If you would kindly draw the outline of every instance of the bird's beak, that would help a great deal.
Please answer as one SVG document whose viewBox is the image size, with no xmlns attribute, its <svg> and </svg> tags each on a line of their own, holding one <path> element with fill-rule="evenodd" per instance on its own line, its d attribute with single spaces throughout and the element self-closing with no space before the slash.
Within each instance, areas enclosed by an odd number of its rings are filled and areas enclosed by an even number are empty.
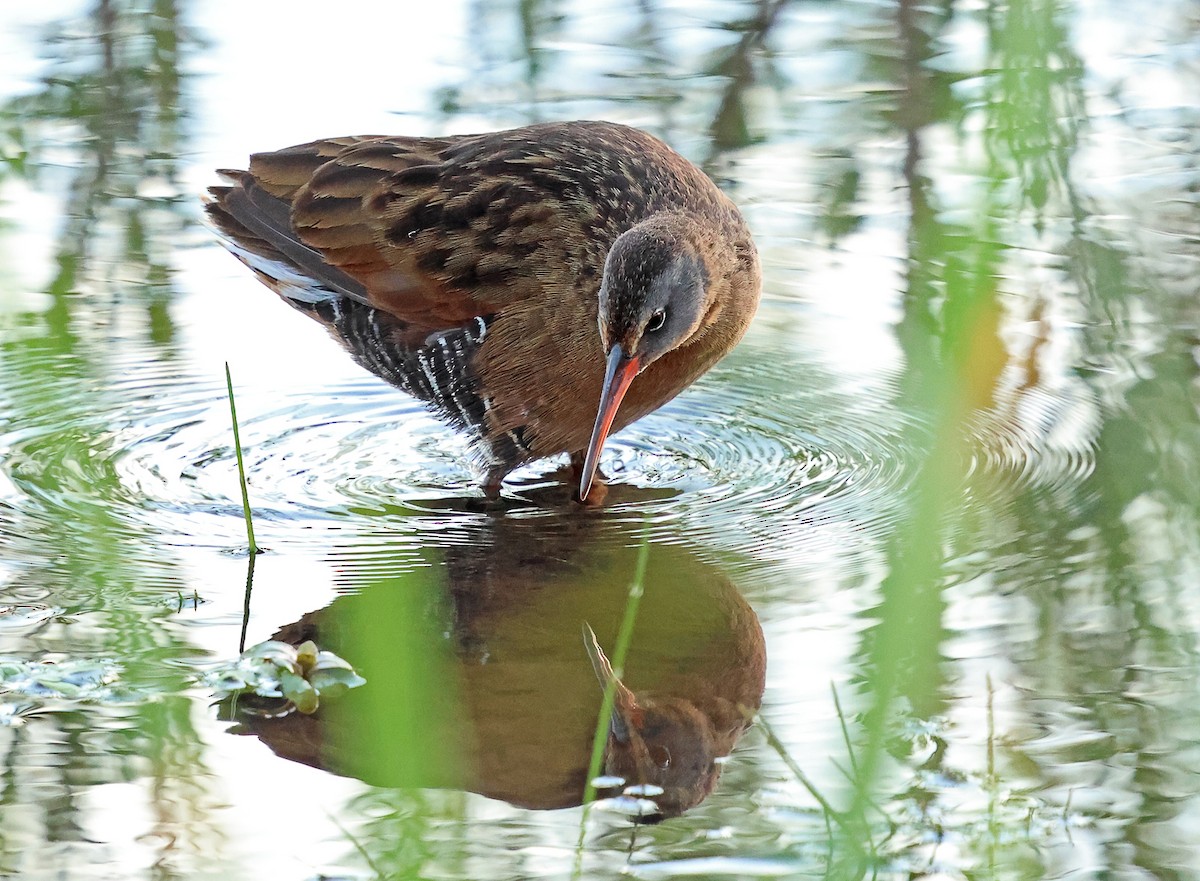
<svg viewBox="0 0 1200 881">
<path fill-rule="evenodd" d="M 585 647 L 602 690 L 606 690 L 611 682 L 614 686 L 614 697 L 613 710 L 609 723 L 609 731 L 619 744 L 629 744 L 631 737 L 631 733 L 642 720 L 642 710 L 635 695 L 620 679 L 612 668 L 611 663 L 601 647 L 594 632 L 588 623 L 583 622 L 583 639 Z"/>
<path fill-rule="evenodd" d="M 586 501 L 598 467 L 600 453 L 620 404 L 630 384 L 639 371 L 639 357 L 628 357 L 619 344 L 613 344 L 608 356 L 606 372 L 599 403 L 596 421 L 586 453 L 579 489 L 579 501 Z"/>
</svg>

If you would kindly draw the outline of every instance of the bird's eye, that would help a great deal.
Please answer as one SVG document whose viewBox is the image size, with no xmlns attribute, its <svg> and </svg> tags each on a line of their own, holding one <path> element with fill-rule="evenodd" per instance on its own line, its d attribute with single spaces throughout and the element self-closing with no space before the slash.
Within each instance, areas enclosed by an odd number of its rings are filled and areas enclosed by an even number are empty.
<svg viewBox="0 0 1200 881">
<path fill-rule="evenodd" d="M 661 330 L 665 323 L 665 311 L 660 309 L 652 313 L 646 325 L 645 332 L 653 333 Z"/>
</svg>

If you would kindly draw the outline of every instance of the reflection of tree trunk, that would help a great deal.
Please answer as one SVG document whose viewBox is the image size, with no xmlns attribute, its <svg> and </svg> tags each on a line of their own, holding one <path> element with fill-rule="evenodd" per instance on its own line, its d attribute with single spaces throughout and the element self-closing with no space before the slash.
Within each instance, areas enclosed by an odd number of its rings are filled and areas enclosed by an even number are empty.
<svg viewBox="0 0 1200 881">
<path fill-rule="evenodd" d="M 910 623 L 907 685 L 901 688 L 918 715 L 925 716 L 939 710 L 941 614 L 945 606 L 940 594 L 943 521 L 960 470 L 954 448 L 961 413 L 954 412 L 960 378 L 947 355 L 947 332 L 932 319 L 932 307 L 937 288 L 933 267 L 943 262 L 945 237 L 929 198 L 929 181 L 921 174 L 923 128 L 934 121 L 929 75 L 921 65 L 928 56 L 930 38 L 915 22 L 913 0 L 901 0 L 898 7 L 898 23 L 904 54 L 904 83 L 900 115 L 908 143 L 903 168 L 910 198 L 909 270 L 904 322 L 898 333 L 909 366 L 906 409 L 927 413 L 934 423 L 933 443 L 916 479 L 908 522 L 901 524 L 891 551 L 892 576 L 884 581 L 884 606 L 894 601 Z M 942 279 L 947 300 L 962 290 L 955 291 L 948 279 Z"/>
<path fill-rule="evenodd" d="M 713 149 L 718 152 L 748 145 L 751 140 L 745 104 L 746 93 L 756 82 L 753 58 L 761 53 L 768 34 L 777 22 L 780 13 L 789 0 L 759 0 L 756 15 L 744 28 L 741 36 L 714 68 L 713 73 L 726 77 L 728 82 L 715 117 L 710 127 Z"/>
<path fill-rule="evenodd" d="M 116 17 L 111 0 L 100 0 L 95 15 L 97 22 L 99 35 L 103 49 L 103 63 L 105 72 L 110 76 L 114 73 L 116 67 L 114 43 L 114 35 L 116 28 Z"/>
<path fill-rule="evenodd" d="M 539 84 L 541 68 L 540 57 L 539 11 L 540 0 L 520 0 L 518 6 L 521 23 L 522 53 L 526 66 L 526 83 L 528 90 L 527 96 L 529 109 L 528 118 L 531 123 L 541 121 L 539 94 Z"/>
<path fill-rule="evenodd" d="M 138 194 L 139 184 L 149 176 L 175 182 L 177 157 L 181 149 L 179 68 L 181 39 L 177 0 L 98 0 L 88 13 L 80 35 L 63 36 L 48 43 L 59 55 L 38 91 L 7 100 L 0 109 L 20 125 L 28 155 L 25 165 L 29 172 L 40 169 L 43 151 L 62 140 L 62 129 L 83 129 L 77 140 L 75 171 L 66 187 L 64 218 L 55 253 L 58 269 L 47 290 L 61 302 L 77 288 L 80 274 L 98 275 L 91 258 L 98 241 L 114 246 L 105 252 L 109 262 L 123 262 L 126 276 L 145 278 L 152 292 L 170 275 L 165 263 L 171 248 L 159 243 L 164 208 L 171 210 L 180 202 L 172 197 L 148 199 Z M 160 311 L 153 318 L 161 336 L 166 336 Z"/>
<path fill-rule="evenodd" d="M 638 0 L 637 4 L 641 23 L 640 30 L 636 44 L 644 53 L 647 69 L 652 75 L 665 81 L 669 74 L 669 67 L 663 41 L 662 32 L 659 22 L 660 10 L 653 0 Z M 655 102 L 660 114 L 658 134 L 670 143 L 674 134 L 674 102 L 670 100 L 662 100 Z"/>
<path fill-rule="evenodd" d="M 860 766 L 857 799 L 859 810 L 869 804 L 896 700 L 903 697 L 917 718 L 927 718 L 943 709 L 941 654 L 945 603 L 941 594 L 944 528 L 961 476 L 959 451 L 955 448 L 960 413 L 955 412 L 956 364 L 946 356 L 950 341 L 935 318 L 934 299 L 950 299 L 955 293 L 949 279 L 937 277 L 939 267 L 945 267 L 945 236 L 930 200 L 928 181 L 921 175 L 922 129 L 934 120 L 929 75 L 922 67 L 930 37 L 919 28 L 911 0 L 900 0 L 897 13 L 897 25 L 903 50 L 899 104 L 895 111 L 908 143 L 903 168 L 909 192 L 910 214 L 906 289 L 903 296 L 904 315 L 895 332 L 906 357 L 899 409 L 927 417 L 934 431 L 908 496 L 906 508 L 886 544 L 888 571 L 882 582 L 877 624 L 868 634 L 870 708 L 866 717 L 868 741 Z"/>
</svg>

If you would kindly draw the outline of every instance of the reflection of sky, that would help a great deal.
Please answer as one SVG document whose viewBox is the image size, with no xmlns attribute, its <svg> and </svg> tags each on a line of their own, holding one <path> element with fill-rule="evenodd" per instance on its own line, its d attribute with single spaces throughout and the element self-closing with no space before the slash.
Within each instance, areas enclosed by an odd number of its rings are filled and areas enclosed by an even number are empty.
<svg viewBox="0 0 1200 881">
<path fill-rule="evenodd" d="M 428 110 L 431 91 L 452 79 L 466 53 L 463 3 L 442 0 L 436 4 L 382 4 L 356 0 L 331 5 L 306 2 L 247 2 L 243 0 L 210 0 L 185 6 L 185 20 L 207 47 L 189 57 L 188 72 L 198 75 L 190 85 L 197 98 L 197 149 L 221 151 L 223 143 L 231 144 L 229 162 L 244 160 L 244 147 L 233 154 L 233 143 L 268 145 L 297 142 L 349 131 L 402 131 L 405 127 L 394 114 Z M 32 89 L 41 73 L 39 41 L 47 25 L 85 14 L 94 4 L 72 0 L 50 0 L 36 4 L 0 3 L 0 97 Z"/>
<path fill-rule="evenodd" d="M 211 46 L 193 56 L 199 125 L 195 148 L 226 164 L 244 164 L 246 152 L 348 133 L 422 133 L 428 126 L 395 116 L 429 110 L 432 91 L 452 78 L 463 58 L 464 4 L 445 0 L 430 4 L 357 2 L 321 3 L 246 2 L 242 0 L 218 0 L 195 5 L 191 17 L 200 36 L 211 39 Z"/>
<path fill-rule="evenodd" d="M 0 99 L 29 90 L 36 83 L 39 70 L 39 38 L 46 23 L 57 21 L 84 8 L 86 4 L 73 0 L 47 0 L 37 3 L 0 3 Z"/>
<path fill-rule="evenodd" d="M 33 194 L 20 182 L 9 185 L 0 195 L 0 220 L 11 228 L 0 241 L 0 316 L 9 311 L 42 308 L 42 298 L 25 290 L 43 283 L 49 274 L 53 231 L 57 229 L 60 207 L 55 200 Z M 0 4 L 0 101 L 28 92 L 35 88 L 42 70 L 39 56 L 40 36 L 46 24 L 60 19 L 85 5 L 71 0 L 48 0 L 37 4 L 13 3 Z"/>
<path fill-rule="evenodd" d="M 430 110 L 433 89 L 451 80 L 463 57 L 464 4 L 456 2 L 429 4 L 341 2 L 333 15 L 328 4 L 211 0 L 185 6 L 185 20 L 207 47 L 189 55 L 186 71 L 194 75 L 186 84 L 192 114 L 191 145 L 197 160 L 185 169 L 183 183 L 197 194 L 212 181 L 213 166 L 244 166 L 248 153 L 327 136 L 351 133 L 421 132 L 429 125 L 396 116 Z M 49 25 L 84 15 L 95 4 L 70 0 L 52 0 L 39 4 L 0 3 L 0 97 L 32 91 L 45 70 L 39 47 Z M 0 216 L 22 220 L 3 246 L 21 258 L 3 262 L 20 276 L 21 287 L 38 287 L 51 273 L 51 241 L 59 223 L 60 203 L 16 184 L 4 193 Z M 37 307 L 28 295 L 22 307 Z"/>
</svg>

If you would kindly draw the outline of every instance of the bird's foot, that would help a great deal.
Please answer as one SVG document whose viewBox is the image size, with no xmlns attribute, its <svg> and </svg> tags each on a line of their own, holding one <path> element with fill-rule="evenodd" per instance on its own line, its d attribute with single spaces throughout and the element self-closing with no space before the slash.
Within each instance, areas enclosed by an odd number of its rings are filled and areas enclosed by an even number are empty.
<svg viewBox="0 0 1200 881">
<path fill-rule="evenodd" d="M 575 502 L 586 507 L 595 508 L 603 507 L 609 492 L 607 484 L 603 480 L 595 479 L 590 489 L 588 497 L 584 499 L 579 498 L 577 487 L 572 497 Z"/>
<path fill-rule="evenodd" d="M 582 478 L 585 455 L 582 451 L 570 454 L 570 469 L 572 484 L 572 497 L 575 502 L 588 507 L 599 507 L 603 505 L 609 492 L 605 477 L 601 471 L 597 469 L 591 484 L 587 499 L 579 498 L 579 486 Z"/>
</svg>

